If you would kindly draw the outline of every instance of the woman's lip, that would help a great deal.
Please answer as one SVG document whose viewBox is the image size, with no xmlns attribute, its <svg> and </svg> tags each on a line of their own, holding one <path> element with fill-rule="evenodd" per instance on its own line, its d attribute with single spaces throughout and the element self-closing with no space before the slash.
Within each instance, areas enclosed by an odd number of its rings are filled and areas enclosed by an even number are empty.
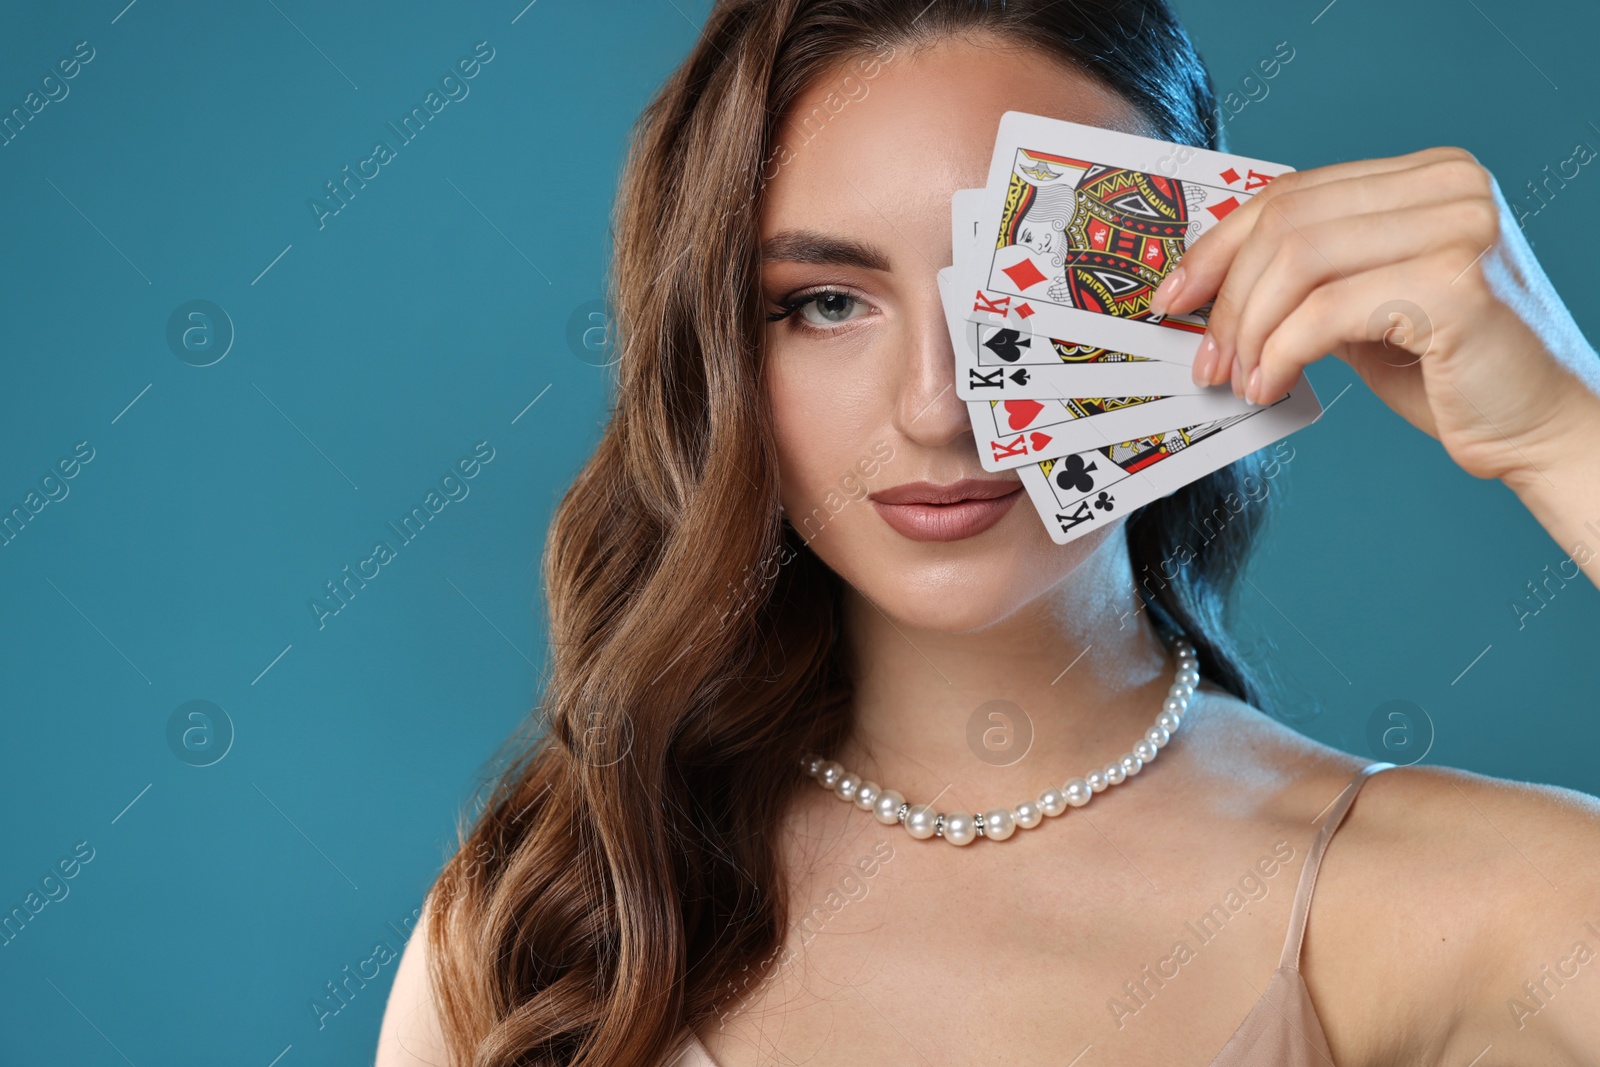
<svg viewBox="0 0 1600 1067">
<path fill-rule="evenodd" d="M 1012 491 L 1003 496 L 985 499 L 967 499 L 948 504 L 907 503 L 903 504 L 886 503 L 875 499 L 871 501 L 874 508 L 889 526 L 908 539 L 925 542 L 949 542 L 976 536 L 999 522 L 1021 496 L 1022 486 L 1018 483 Z"/>
<path fill-rule="evenodd" d="M 909 482 L 869 494 L 875 502 L 890 504 L 929 504 L 948 505 L 971 499 L 977 500 L 994 499 L 1006 496 L 1020 487 L 1020 481 L 988 478 L 963 478 L 950 483 L 942 484 L 924 481 Z"/>
</svg>

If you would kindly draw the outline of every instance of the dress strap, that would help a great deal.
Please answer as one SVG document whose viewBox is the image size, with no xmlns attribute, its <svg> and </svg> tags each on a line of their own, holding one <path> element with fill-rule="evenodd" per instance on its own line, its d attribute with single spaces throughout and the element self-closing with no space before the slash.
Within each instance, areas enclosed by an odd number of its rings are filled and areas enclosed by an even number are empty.
<svg viewBox="0 0 1600 1067">
<path fill-rule="evenodd" d="M 1374 773 L 1396 766 L 1392 763 L 1378 761 L 1359 769 L 1334 803 L 1322 822 L 1305 858 L 1292 909 L 1288 933 L 1281 955 L 1279 966 L 1298 970 L 1313 889 L 1321 861 L 1332 836 L 1339 827 L 1366 780 Z"/>
</svg>

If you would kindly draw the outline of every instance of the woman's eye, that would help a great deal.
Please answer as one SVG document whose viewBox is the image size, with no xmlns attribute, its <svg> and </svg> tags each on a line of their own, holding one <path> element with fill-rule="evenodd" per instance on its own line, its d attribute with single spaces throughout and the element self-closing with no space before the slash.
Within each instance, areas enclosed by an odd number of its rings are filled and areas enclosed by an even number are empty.
<svg viewBox="0 0 1600 1067">
<path fill-rule="evenodd" d="M 797 308 L 802 318 L 810 324 L 824 327 L 848 321 L 852 318 L 862 302 L 849 294 L 838 292 L 820 292 L 804 298 Z"/>
<path fill-rule="evenodd" d="M 789 328 L 819 335 L 834 332 L 855 319 L 864 317 L 872 313 L 872 307 L 866 300 L 841 290 L 829 288 L 818 288 L 807 292 L 803 291 L 793 296 L 775 300 L 774 310 L 767 315 L 767 322 L 786 322 Z"/>
</svg>

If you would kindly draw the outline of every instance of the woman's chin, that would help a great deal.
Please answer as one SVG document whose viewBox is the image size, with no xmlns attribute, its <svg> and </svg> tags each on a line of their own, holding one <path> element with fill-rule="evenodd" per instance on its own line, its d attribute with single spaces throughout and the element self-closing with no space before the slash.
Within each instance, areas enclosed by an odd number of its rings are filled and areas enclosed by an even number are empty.
<svg viewBox="0 0 1600 1067">
<path fill-rule="evenodd" d="M 1002 532 L 1003 523 L 987 533 L 1006 536 L 983 536 L 936 546 L 916 543 L 882 531 L 865 531 L 862 537 L 829 545 L 819 555 L 847 584 L 899 626 L 931 632 L 960 633 L 979 631 L 1002 621 L 1047 594 L 1080 568 L 1121 524 L 1101 529 L 1066 545 L 1055 545 L 1031 513 L 1020 515 L 1034 525 Z"/>
<path fill-rule="evenodd" d="M 1046 593 L 1054 583 L 1041 573 L 1022 574 L 1013 559 L 1008 566 L 961 565 L 898 571 L 891 566 L 871 569 L 864 579 L 850 582 L 851 588 L 882 611 L 898 628 L 954 634 L 980 631 L 1014 614 L 1017 610 Z"/>
</svg>

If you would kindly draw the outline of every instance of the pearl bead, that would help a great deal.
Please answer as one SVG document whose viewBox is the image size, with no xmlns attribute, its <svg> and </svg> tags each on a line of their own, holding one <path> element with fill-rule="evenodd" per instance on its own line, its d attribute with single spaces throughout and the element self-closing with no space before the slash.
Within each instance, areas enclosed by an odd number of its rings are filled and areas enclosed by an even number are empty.
<svg viewBox="0 0 1600 1067">
<path fill-rule="evenodd" d="M 938 812 L 927 803 L 910 806 L 904 821 L 905 830 L 914 838 L 925 839 L 934 836 L 937 826 Z"/>
<path fill-rule="evenodd" d="M 1094 796 L 1138 773 L 1171 741 L 1198 690 L 1201 674 L 1198 654 L 1190 641 L 1178 637 L 1171 647 L 1177 661 L 1173 679 L 1156 720 L 1128 751 L 1104 767 L 1043 790 L 1036 800 L 1025 800 L 1012 808 L 998 807 L 981 814 L 963 813 L 941 814 L 928 804 L 908 805 L 903 795 L 846 770 L 840 763 L 809 752 L 799 756 L 802 769 L 822 786 L 887 825 L 901 823 L 912 837 L 922 840 L 936 835 L 962 847 L 980 835 L 1006 841 L 1019 829 L 1030 829 L 1072 807 L 1082 807 Z"/>
<path fill-rule="evenodd" d="M 1067 800 L 1061 789 L 1049 788 L 1041 793 L 1039 800 L 1039 806 L 1045 815 L 1051 817 L 1058 816 L 1064 812 L 1067 806 Z"/>
<path fill-rule="evenodd" d="M 1036 827 L 1043 818 L 1042 811 L 1033 801 L 1022 801 L 1013 810 L 1013 817 L 1017 826 L 1024 829 L 1030 829 Z"/>
<path fill-rule="evenodd" d="M 1066 783 L 1063 789 L 1067 803 L 1073 807 L 1080 807 L 1087 803 L 1095 791 L 1085 779 L 1080 777 L 1072 779 Z"/>
<path fill-rule="evenodd" d="M 942 827 L 942 837 L 951 844 L 961 846 L 971 843 L 977 835 L 975 816 L 965 813 L 950 813 L 945 815 Z"/>
<path fill-rule="evenodd" d="M 1016 828 L 1016 824 L 1011 812 L 1005 808 L 996 808 L 984 813 L 984 835 L 995 840 L 1004 840 L 1012 836 Z M 945 834 L 949 837 L 949 824 L 947 820 Z"/>
</svg>

